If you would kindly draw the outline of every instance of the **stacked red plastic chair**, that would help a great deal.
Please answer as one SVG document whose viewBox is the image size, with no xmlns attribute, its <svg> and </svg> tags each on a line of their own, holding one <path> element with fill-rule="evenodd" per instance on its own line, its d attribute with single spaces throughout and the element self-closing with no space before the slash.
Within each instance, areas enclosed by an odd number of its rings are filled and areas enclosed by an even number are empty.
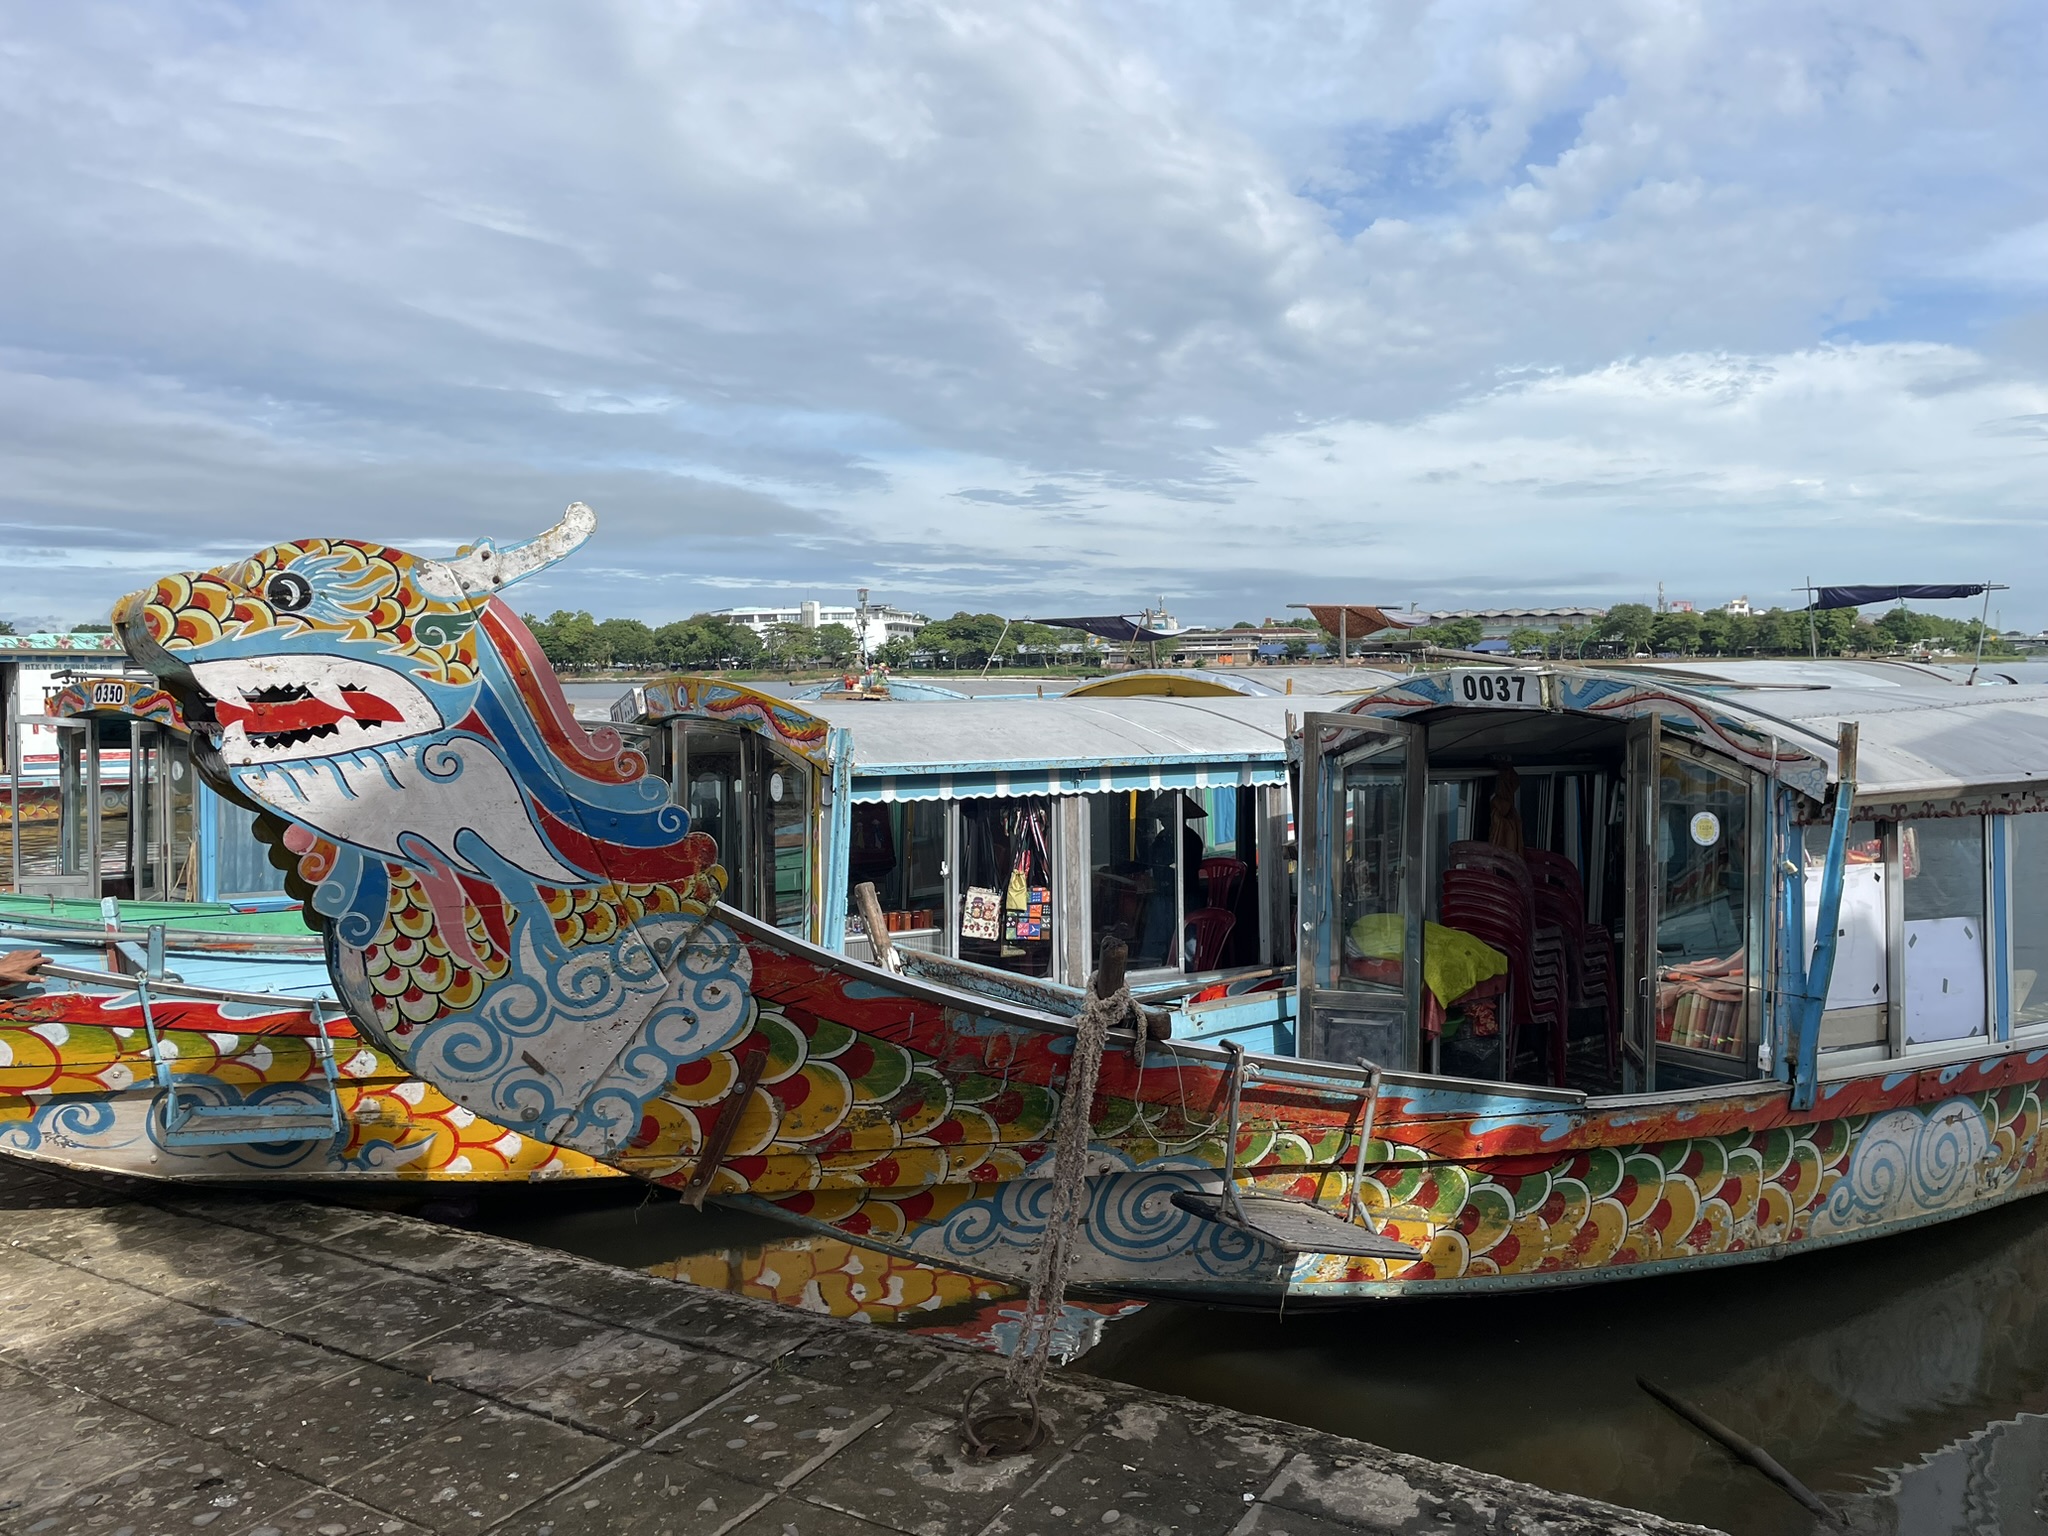
<svg viewBox="0 0 2048 1536">
<path fill-rule="evenodd" d="M 1561 1084 L 1570 985 L 1565 934 L 1556 923 L 1539 916 L 1530 872 L 1522 857 L 1485 842 L 1452 843 L 1442 881 L 1439 906 L 1442 923 L 1489 943 L 1507 955 L 1510 965 L 1510 1017 L 1513 1023 L 1505 1045 L 1511 1064 L 1525 1028 L 1546 1026 L 1552 1078 Z"/>
<path fill-rule="evenodd" d="M 1534 883 L 1539 919 L 1556 922 L 1565 932 L 1571 980 L 1571 998 L 1573 1007 L 1602 1009 L 1605 1022 L 1605 1046 L 1610 1077 L 1619 1070 L 1619 993 L 1615 985 L 1615 950 L 1609 929 L 1587 922 L 1583 880 L 1576 865 L 1566 856 L 1543 850 L 1530 850 L 1524 857 Z"/>
</svg>

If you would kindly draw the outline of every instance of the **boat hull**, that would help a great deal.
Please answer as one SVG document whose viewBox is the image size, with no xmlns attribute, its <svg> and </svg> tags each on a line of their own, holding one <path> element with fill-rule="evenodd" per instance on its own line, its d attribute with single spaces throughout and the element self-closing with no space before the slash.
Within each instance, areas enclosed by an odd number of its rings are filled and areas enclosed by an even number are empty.
<svg viewBox="0 0 2048 1536">
<path fill-rule="evenodd" d="M 1589 1284 L 1783 1257 L 1956 1218 L 2041 1191 L 2048 1178 L 2040 1160 L 2040 1052 L 1942 1071 L 1841 1084 L 1828 1096 L 1848 1112 L 1793 1119 L 1772 1103 L 1692 1107 L 1703 1134 L 1621 1141 L 1614 1135 L 1644 1118 L 1641 1109 L 1618 1110 L 1575 1128 L 1572 1147 L 1507 1156 L 1446 1157 L 1376 1135 L 1359 1193 L 1380 1231 L 1417 1249 L 1415 1262 L 1312 1254 L 1286 1256 L 1175 1206 L 1175 1191 L 1219 1187 L 1215 1169 L 1181 1158 L 1092 1175 L 1072 1281 L 1136 1295 L 1243 1303 L 1342 1304 L 1405 1296 L 1491 1293 Z M 964 1194 L 928 1189 L 786 1195 L 768 1202 L 785 1215 L 887 1251 L 1018 1283 L 1031 1278 L 1050 1200 L 1050 1181 L 1032 1176 Z M 1259 1171 L 1251 1185 L 1345 1211 L 1353 1194 L 1350 1171 L 1328 1167 Z M 1389 1137 L 1405 1128 L 1397 1110 Z"/>
<path fill-rule="evenodd" d="M 192 1146 L 166 1131 L 164 1095 L 152 1075 L 147 1036 L 135 994 L 74 991 L 0 1002 L 0 1153 L 65 1169 L 191 1184 L 505 1182 L 617 1176 L 589 1158 L 539 1143 L 481 1119 L 407 1073 L 341 1021 L 332 1022 L 343 1130 L 318 1140 L 249 1140 Z M 304 1011 L 241 1003 L 158 999 L 154 1005 L 182 1100 L 252 1113 L 325 1108 L 329 1092 Z"/>
</svg>

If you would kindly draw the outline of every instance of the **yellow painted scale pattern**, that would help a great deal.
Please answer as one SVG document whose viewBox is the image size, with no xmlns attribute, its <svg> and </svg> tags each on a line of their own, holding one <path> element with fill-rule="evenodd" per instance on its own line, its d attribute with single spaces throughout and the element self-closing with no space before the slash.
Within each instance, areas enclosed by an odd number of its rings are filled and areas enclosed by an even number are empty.
<svg viewBox="0 0 2048 1536">
<path fill-rule="evenodd" d="M 400 1179 L 516 1180 L 615 1176 L 615 1171 L 573 1151 L 554 1148 L 477 1117 L 432 1087 L 406 1075 L 388 1056 L 361 1042 L 337 1039 L 338 1097 L 346 1124 L 346 1138 L 321 1147 L 312 1165 L 293 1164 L 292 1173 L 380 1173 Z M 158 1096 L 152 1075 L 146 1032 L 140 1027 L 0 1023 L 0 1146 L 35 1153 L 53 1117 L 68 1109 L 60 1134 L 48 1138 L 74 1161 L 93 1161 L 97 1151 L 114 1167 L 161 1151 L 140 1128 Z M 282 1085 L 305 1084 L 324 1092 L 325 1079 L 311 1037 L 282 1033 L 247 1034 L 171 1029 L 161 1034 L 175 1074 L 242 1095 Z M 128 1106 L 132 1116 L 79 1114 L 75 1111 Z"/>
</svg>

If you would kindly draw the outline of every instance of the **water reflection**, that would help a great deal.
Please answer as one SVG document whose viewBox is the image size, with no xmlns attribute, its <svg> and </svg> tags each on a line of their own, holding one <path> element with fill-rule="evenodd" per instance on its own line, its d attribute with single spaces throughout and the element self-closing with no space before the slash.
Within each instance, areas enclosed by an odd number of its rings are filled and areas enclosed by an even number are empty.
<svg viewBox="0 0 2048 1536">
<path fill-rule="evenodd" d="M 1021 1317 L 1019 1288 L 874 1252 L 836 1238 L 799 1232 L 774 1219 L 714 1209 L 699 1214 L 667 1198 L 620 1198 L 621 1192 L 608 1190 L 559 1202 L 523 1202 L 515 1207 L 478 1197 L 422 1213 L 641 1270 L 655 1275 L 855 1322 L 899 1327 L 923 1335 L 940 1335 L 996 1353 L 1009 1354 L 1017 1342 Z M 1142 1302 L 1077 1299 L 1069 1301 L 1052 1346 L 1056 1362 L 1077 1358 L 1098 1342 L 1107 1323 L 1142 1311 Z"/>
<path fill-rule="evenodd" d="M 853 1321 L 889 1324 L 915 1320 L 943 1308 L 1004 1299 L 1015 1293 L 1008 1286 L 862 1250 L 842 1240 L 806 1235 L 765 1244 L 687 1255 L 647 1267 L 649 1273 Z"/>
<path fill-rule="evenodd" d="M 1416 1302 L 1374 1311 L 1276 1319 L 1161 1306 L 1118 1328 L 1077 1368 L 1360 1437 L 1377 1443 L 1742 1532 L 1807 1532 L 1813 1521 L 1791 1500 L 1646 1397 L 1633 1380 L 1648 1375 L 1762 1445 L 1851 1515 L 1856 1529 L 1905 1535 L 2047 1528 L 2039 1469 L 2048 1455 L 2048 1372 L 2048 1202 L 2028 1201 L 2007 1210 L 1886 1241 L 1757 1267 L 1516 1299 Z"/>
</svg>

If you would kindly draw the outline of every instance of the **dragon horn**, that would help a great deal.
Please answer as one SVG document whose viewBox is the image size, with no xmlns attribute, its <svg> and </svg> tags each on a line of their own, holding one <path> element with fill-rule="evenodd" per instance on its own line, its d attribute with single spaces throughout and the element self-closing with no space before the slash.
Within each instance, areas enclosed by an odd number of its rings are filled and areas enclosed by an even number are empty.
<svg viewBox="0 0 2048 1536">
<path fill-rule="evenodd" d="M 529 541 L 500 550 L 488 540 L 479 541 L 448 562 L 423 558 L 415 567 L 415 581 L 430 597 L 457 602 L 486 595 L 557 562 L 581 546 L 596 528 L 596 515 L 584 502 L 571 503 L 560 522 Z"/>
</svg>

